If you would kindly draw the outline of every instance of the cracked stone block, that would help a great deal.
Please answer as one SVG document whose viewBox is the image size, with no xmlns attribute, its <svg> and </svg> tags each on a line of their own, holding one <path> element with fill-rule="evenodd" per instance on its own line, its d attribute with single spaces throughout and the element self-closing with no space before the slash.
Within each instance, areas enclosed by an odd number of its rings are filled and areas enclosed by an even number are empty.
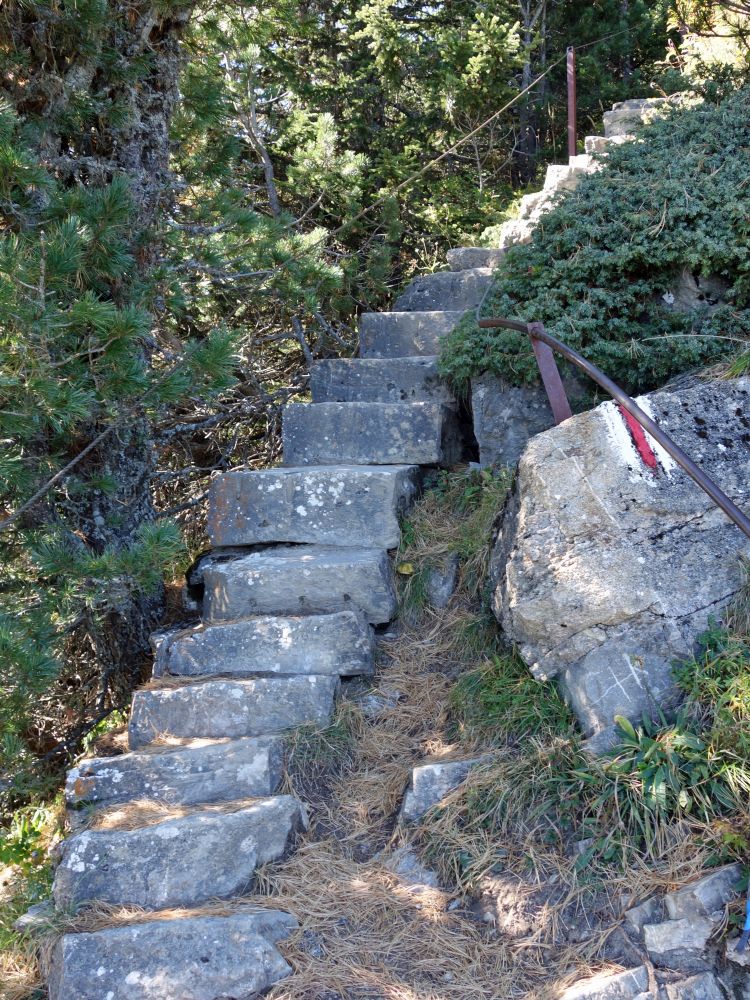
<svg viewBox="0 0 750 1000">
<path fill-rule="evenodd" d="M 719 920 L 723 917 L 725 906 L 737 897 L 739 884 L 742 877 L 742 870 L 740 864 L 731 864 L 715 870 L 701 879 L 665 896 L 665 905 L 670 919 L 691 918 L 697 915 Z"/>
<path fill-rule="evenodd" d="M 283 775 L 284 749 L 283 740 L 275 736 L 217 741 L 193 740 L 186 744 L 173 747 L 161 745 L 148 751 L 105 758 L 93 758 L 82 760 L 68 772 L 65 789 L 66 801 L 71 808 L 87 803 L 100 806 L 126 802 L 138 799 L 150 799 L 169 804 L 191 805 L 221 801 L 229 801 L 255 796 L 269 795 L 277 789 Z"/>
<path fill-rule="evenodd" d="M 278 614 L 301 615 L 359 609 L 371 624 L 381 624 L 390 621 L 396 611 L 396 596 L 391 565 L 386 552 L 378 549 L 301 545 L 275 547 L 246 556 L 208 564 L 204 570 L 204 619 L 212 624 L 240 619 L 255 615 Z"/>
<path fill-rule="evenodd" d="M 648 971 L 644 965 L 615 975 L 604 974 L 593 977 L 575 984 L 562 993 L 560 1000 L 634 1000 L 649 989 L 649 978 Z"/>
<path fill-rule="evenodd" d="M 88 901 L 137 906 L 152 910 L 193 906 L 211 899 L 231 897 L 248 887 L 257 867 L 279 858 L 287 851 L 295 834 L 306 826 L 306 817 L 302 805 L 290 795 L 257 800 L 234 811 L 196 811 L 132 830 L 87 830 L 67 839 L 60 844 L 61 861 L 55 872 L 53 896 L 58 909 L 71 908 Z"/>
<path fill-rule="evenodd" d="M 282 911 L 247 907 L 232 915 L 184 917 L 115 926 L 93 932 L 62 935 L 52 954 L 49 981 L 49 1000 L 224 1000 L 228 997 L 246 997 L 258 995 L 289 975 L 292 970 L 273 945 L 299 926 L 293 916 Z"/>
<path fill-rule="evenodd" d="M 440 354 L 442 341 L 462 319 L 463 311 L 434 310 L 423 312 L 364 313 L 359 318 L 360 354 L 362 358 L 382 359 L 424 356 L 433 357 Z"/>
<path fill-rule="evenodd" d="M 311 369 L 310 386 L 313 403 L 344 402 L 379 402 L 383 403 L 432 402 L 455 408 L 458 404 L 447 384 L 438 374 L 438 357 L 419 357 L 333 359 L 316 362 Z"/>
<path fill-rule="evenodd" d="M 665 1000 L 724 1000 L 724 995 L 714 975 L 708 971 L 699 975 L 678 982 L 665 984 L 663 991 L 665 995 Z"/>
<path fill-rule="evenodd" d="M 418 494 L 421 474 L 416 466 L 383 466 L 378 467 L 334 466 L 231 471 L 215 478 L 211 484 L 209 495 L 208 533 L 212 547 L 247 546 L 269 542 L 306 543 L 391 549 L 400 542 L 399 518 L 407 512 Z"/>
<path fill-rule="evenodd" d="M 467 270 L 440 272 L 420 276 L 411 281 L 405 290 L 394 302 L 394 311 L 464 311 L 477 307 L 492 283 L 492 267 L 480 267 Z"/>
<path fill-rule="evenodd" d="M 655 441 L 650 441 L 651 465 L 644 461 L 616 404 L 606 403 L 531 438 L 521 457 L 513 493 L 504 509 L 491 561 L 494 611 L 508 639 L 514 643 L 534 676 L 542 681 L 555 676 L 587 737 L 608 730 L 617 714 L 638 721 L 644 712 L 668 711 L 681 697 L 673 678 L 674 661 L 687 658 L 712 615 L 718 617 L 744 583 L 739 557 L 750 549 L 740 532 Z M 750 378 L 731 380 L 700 380 L 640 397 L 638 403 L 681 445 L 740 507 L 750 504 Z"/>
<path fill-rule="evenodd" d="M 229 680 L 210 680 L 199 683 L 143 688 L 134 692 L 128 732 L 130 749 L 137 749 L 163 736 L 194 738 L 256 737 L 280 732 L 304 724 L 325 726 L 330 720 L 339 683 L 338 676 L 308 675 Z"/>
<path fill-rule="evenodd" d="M 400 819 L 404 822 L 413 822 L 420 818 L 448 794 L 463 782 L 472 768 L 486 761 L 487 755 L 467 760 L 425 764 L 413 769 L 410 785 L 405 794 L 400 813 Z"/>
<path fill-rule="evenodd" d="M 447 260 L 449 267 L 452 271 L 460 271 L 481 268 L 495 269 L 500 263 L 506 252 L 500 248 L 470 247 L 458 247 L 447 251 Z"/>
<path fill-rule="evenodd" d="M 358 610 L 348 610 L 325 615 L 291 616 L 264 616 L 213 625 L 202 625 L 172 632 L 158 643 L 153 672 L 155 677 L 167 675 L 188 677 L 305 674 L 348 676 L 373 674 L 374 666 L 374 638 L 372 629 Z"/>
<path fill-rule="evenodd" d="M 656 924 L 647 924 L 643 926 L 644 945 L 655 966 L 686 972 L 707 970 L 706 950 L 714 928 L 713 923 L 706 918 L 694 917 L 690 919 L 678 919 Z"/>
<path fill-rule="evenodd" d="M 283 408 L 283 437 L 284 461 L 287 466 L 342 465 L 452 465 L 460 460 L 462 449 L 461 437 L 455 412 L 450 408 L 431 402 L 412 403 L 291 403 Z"/>
<path fill-rule="evenodd" d="M 637 936 L 641 935 L 644 925 L 650 923 L 656 923 L 661 919 L 662 913 L 662 905 L 656 897 L 653 897 L 636 906 L 629 908 L 623 915 L 626 926 L 630 930 Z"/>
</svg>

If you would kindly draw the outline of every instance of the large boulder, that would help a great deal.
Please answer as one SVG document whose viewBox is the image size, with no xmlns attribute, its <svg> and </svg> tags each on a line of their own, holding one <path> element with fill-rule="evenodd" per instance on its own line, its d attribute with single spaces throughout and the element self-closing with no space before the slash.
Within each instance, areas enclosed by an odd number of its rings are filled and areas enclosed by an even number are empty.
<svg viewBox="0 0 750 1000">
<path fill-rule="evenodd" d="M 556 678 L 587 735 L 610 730 L 615 714 L 634 718 L 676 702 L 673 662 L 689 655 L 711 616 L 719 616 L 743 583 L 740 556 L 750 554 L 749 541 L 652 440 L 656 469 L 643 461 L 618 407 L 610 401 L 533 438 L 521 458 L 515 489 L 503 514 L 492 557 L 493 605 L 502 626 L 538 679 Z M 750 507 L 750 379 L 693 381 L 683 388 L 661 390 L 638 401 L 739 506 Z"/>
</svg>

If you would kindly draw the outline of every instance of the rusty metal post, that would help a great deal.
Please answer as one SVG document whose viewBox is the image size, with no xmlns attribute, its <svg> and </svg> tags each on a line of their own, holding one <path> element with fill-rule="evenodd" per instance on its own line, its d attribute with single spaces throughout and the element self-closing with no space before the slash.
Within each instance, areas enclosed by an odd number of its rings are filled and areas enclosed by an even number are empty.
<svg viewBox="0 0 750 1000">
<path fill-rule="evenodd" d="M 567 93 L 568 115 L 568 156 L 577 156 L 577 106 L 576 83 L 576 64 L 575 49 L 572 45 L 567 50 Z"/>
</svg>

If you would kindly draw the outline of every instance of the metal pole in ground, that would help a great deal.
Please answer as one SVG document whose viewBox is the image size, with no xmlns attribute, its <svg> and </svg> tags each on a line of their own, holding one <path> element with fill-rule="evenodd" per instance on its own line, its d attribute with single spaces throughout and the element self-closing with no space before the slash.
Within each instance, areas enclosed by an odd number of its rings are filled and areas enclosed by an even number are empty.
<svg viewBox="0 0 750 1000">
<path fill-rule="evenodd" d="M 577 107 L 576 84 L 576 64 L 575 49 L 572 45 L 567 50 L 567 92 L 568 114 L 568 156 L 577 156 Z"/>
</svg>

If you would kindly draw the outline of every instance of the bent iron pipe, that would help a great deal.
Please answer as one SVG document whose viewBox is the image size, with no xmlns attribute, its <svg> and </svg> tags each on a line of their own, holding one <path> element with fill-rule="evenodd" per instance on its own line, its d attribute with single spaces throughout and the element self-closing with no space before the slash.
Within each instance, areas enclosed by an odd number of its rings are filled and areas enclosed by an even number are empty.
<svg viewBox="0 0 750 1000">
<path fill-rule="evenodd" d="M 587 375 L 619 403 L 665 450 L 742 532 L 750 539 L 750 520 L 719 487 L 714 481 L 699 468 L 681 447 L 610 378 L 576 351 L 546 332 L 542 323 L 526 323 L 505 319 L 493 318 L 478 320 L 478 326 L 483 329 L 501 328 L 514 330 L 528 335 L 533 345 L 538 341 L 560 354 Z M 557 381 L 562 384 L 555 365 Z"/>
</svg>

